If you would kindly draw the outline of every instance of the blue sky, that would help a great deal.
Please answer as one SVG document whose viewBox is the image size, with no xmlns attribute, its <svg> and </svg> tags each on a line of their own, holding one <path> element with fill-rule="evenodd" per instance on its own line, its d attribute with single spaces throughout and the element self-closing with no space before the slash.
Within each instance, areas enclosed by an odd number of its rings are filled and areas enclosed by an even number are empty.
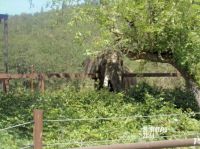
<svg viewBox="0 0 200 149">
<path fill-rule="evenodd" d="M 45 4 L 49 1 L 47 0 L 32 0 L 34 6 L 32 7 L 30 7 L 30 5 L 29 0 L 0 0 L 0 14 L 7 14 L 12 15 L 24 13 L 32 13 L 37 12 L 41 10 L 41 7 L 45 8 Z"/>
</svg>

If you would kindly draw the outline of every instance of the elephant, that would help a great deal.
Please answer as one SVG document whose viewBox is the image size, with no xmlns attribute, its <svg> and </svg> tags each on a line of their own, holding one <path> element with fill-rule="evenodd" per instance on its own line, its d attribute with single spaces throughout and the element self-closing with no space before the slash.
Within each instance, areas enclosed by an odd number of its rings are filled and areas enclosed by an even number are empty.
<svg viewBox="0 0 200 149">
<path fill-rule="evenodd" d="M 123 61 L 121 53 L 117 51 L 109 51 L 105 52 L 92 59 L 91 58 L 87 58 L 83 63 L 84 71 L 86 74 L 96 74 L 91 78 L 96 81 L 95 86 L 95 88 L 100 89 L 104 87 L 108 88 L 110 90 L 108 91 L 113 91 L 117 92 L 128 89 L 129 88 L 137 83 L 136 78 L 131 78 L 123 77 L 124 72 L 125 73 L 129 73 L 130 72 L 128 68 L 124 66 L 123 65 Z"/>
</svg>

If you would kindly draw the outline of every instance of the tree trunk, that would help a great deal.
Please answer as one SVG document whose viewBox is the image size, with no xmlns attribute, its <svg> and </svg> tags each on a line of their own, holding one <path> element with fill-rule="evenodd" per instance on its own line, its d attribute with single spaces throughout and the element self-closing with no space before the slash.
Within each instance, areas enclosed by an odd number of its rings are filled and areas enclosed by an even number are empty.
<svg viewBox="0 0 200 149">
<path fill-rule="evenodd" d="M 175 63 L 173 62 L 169 63 L 176 68 L 180 73 L 184 79 L 186 84 L 186 88 L 193 93 L 194 96 L 197 102 L 199 107 L 200 107 L 200 89 L 198 85 L 197 85 L 193 79 L 194 78 L 190 75 L 189 74 L 186 70 L 184 70 L 179 66 Z"/>
<path fill-rule="evenodd" d="M 200 107 L 200 90 L 197 84 L 191 80 L 189 80 L 188 86 L 190 90 L 194 95 L 199 107 Z"/>
</svg>

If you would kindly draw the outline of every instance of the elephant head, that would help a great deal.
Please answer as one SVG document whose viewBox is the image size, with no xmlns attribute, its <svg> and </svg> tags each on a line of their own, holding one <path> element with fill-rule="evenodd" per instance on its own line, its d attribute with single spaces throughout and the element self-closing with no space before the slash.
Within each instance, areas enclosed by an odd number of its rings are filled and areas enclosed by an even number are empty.
<svg viewBox="0 0 200 149">
<path fill-rule="evenodd" d="M 110 91 L 117 91 L 117 92 L 136 84 L 136 80 L 133 78 L 123 78 L 123 73 L 127 73 L 128 71 L 128 69 L 123 66 L 123 64 L 122 55 L 117 51 L 109 51 L 99 55 L 93 59 L 86 59 L 83 64 L 85 71 L 85 73 L 91 73 L 96 74 L 94 78 L 91 79 L 93 79 L 97 82 L 96 84 L 96 88 L 99 89 L 105 87 L 109 88 Z"/>
<path fill-rule="evenodd" d="M 103 86 L 108 87 L 110 91 L 118 91 L 122 90 L 122 84 L 123 66 L 123 62 L 122 57 L 120 53 L 116 51 L 112 52 L 108 52 L 105 57 L 107 61 L 105 66 L 104 69 L 104 79 L 102 80 L 103 82 Z"/>
</svg>

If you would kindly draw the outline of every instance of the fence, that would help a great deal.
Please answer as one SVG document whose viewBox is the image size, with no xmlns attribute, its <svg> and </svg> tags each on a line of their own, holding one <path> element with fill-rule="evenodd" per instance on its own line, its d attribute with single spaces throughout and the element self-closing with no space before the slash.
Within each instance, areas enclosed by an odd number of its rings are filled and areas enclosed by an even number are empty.
<svg viewBox="0 0 200 149">
<path fill-rule="evenodd" d="M 147 116 L 138 115 L 126 117 L 105 117 L 97 118 L 67 119 L 69 118 L 65 119 L 48 120 L 43 119 L 43 111 L 41 110 L 34 110 L 34 114 L 33 112 L 34 117 L 33 121 L 28 122 L 9 127 L 2 129 L 0 129 L 0 132 L 27 125 L 34 124 L 33 131 L 33 144 L 22 147 L 21 149 L 32 148 L 37 149 L 41 149 L 44 147 L 65 145 L 76 144 L 80 144 L 82 145 L 89 144 L 89 142 L 78 141 L 64 142 L 60 142 L 49 144 L 43 144 L 42 140 L 43 132 L 43 123 L 52 122 L 52 123 L 57 122 L 66 122 L 85 121 L 89 121 L 110 120 L 123 120 L 127 119 L 144 118 L 163 117 L 167 117 L 180 116 L 180 114 L 155 115 Z M 142 149 L 152 149 L 161 148 L 178 147 L 199 146 L 200 146 L 200 138 L 198 138 L 199 133 L 194 133 L 196 134 L 192 134 L 194 138 L 184 139 L 172 140 L 168 140 L 149 142 L 130 143 L 128 144 L 119 144 L 115 142 L 126 141 L 124 138 L 124 140 L 120 139 L 116 140 L 92 141 L 92 143 L 103 143 L 107 144 L 107 145 L 101 146 L 87 147 L 83 147 L 83 149 L 131 149 L 135 148 Z M 199 115 L 200 113 L 190 113 L 188 114 L 195 115 Z M 108 145 L 109 144 L 114 144 L 116 145 Z M 179 136 L 181 135 L 176 135 Z"/>
<path fill-rule="evenodd" d="M 42 73 L 35 73 L 33 69 L 32 68 L 32 73 L 28 74 L 14 74 L 4 73 L 0 73 L 0 81 L 2 81 L 3 85 L 3 90 L 4 92 L 8 92 L 9 90 L 9 81 L 13 79 L 29 79 L 30 81 L 31 86 L 31 90 L 34 91 L 33 80 L 38 80 L 39 82 L 39 88 L 41 92 L 44 92 L 45 90 L 45 79 L 54 77 L 59 78 L 77 79 L 84 79 L 88 77 L 91 78 L 95 77 L 96 74 L 75 73 L 46 73 L 48 74 Z M 124 76 L 122 77 L 177 77 L 180 75 L 177 73 L 127 73 L 122 75 Z"/>
</svg>

